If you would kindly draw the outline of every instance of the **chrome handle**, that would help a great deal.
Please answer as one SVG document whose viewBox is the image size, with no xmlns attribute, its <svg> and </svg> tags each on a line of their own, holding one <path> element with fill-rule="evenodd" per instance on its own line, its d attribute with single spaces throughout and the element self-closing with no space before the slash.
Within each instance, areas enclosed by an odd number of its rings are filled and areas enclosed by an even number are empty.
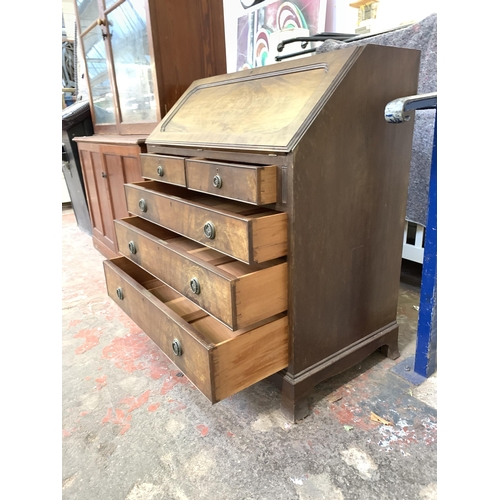
<svg viewBox="0 0 500 500">
<path fill-rule="evenodd" d="M 122 300 L 124 299 L 124 295 L 123 291 L 121 287 L 118 287 L 116 290 L 117 295 L 120 300 Z"/>
<path fill-rule="evenodd" d="M 136 254 L 137 252 L 137 248 L 133 240 L 128 243 L 128 247 L 131 254 Z"/>
<path fill-rule="evenodd" d="M 142 212 L 146 212 L 147 210 L 147 204 L 145 200 L 144 199 L 140 199 L 139 202 L 139 207 Z"/>
<path fill-rule="evenodd" d="M 163 177 L 164 175 L 164 170 L 162 166 L 160 164 L 157 168 L 157 172 L 158 176 Z"/>
</svg>

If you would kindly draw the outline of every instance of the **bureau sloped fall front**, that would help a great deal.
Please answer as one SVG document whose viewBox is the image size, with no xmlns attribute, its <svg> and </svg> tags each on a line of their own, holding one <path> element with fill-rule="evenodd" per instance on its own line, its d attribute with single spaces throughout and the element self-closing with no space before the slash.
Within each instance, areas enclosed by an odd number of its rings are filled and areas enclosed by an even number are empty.
<svg viewBox="0 0 500 500">
<path fill-rule="evenodd" d="M 357 364 L 377 349 L 391 358 L 398 357 L 398 326 L 396 321 L 403 234 L 414 120 L 395 127 L 384 121 L 385 105 L 397 97 L 416 94 L 420 52 L 414 50 L 372 45 L 347 48 L 307 58 L 195 81 L 149 136 L 141 160 L 143 181 L 124 185 L 129 217 L 114 221 L 120 257 L 103 262 L 109 295 L 213 403 L 268 377 L 281 388 L 281 410 L 290 421 L 302 420 L 309 412 L 308 397 L 316 384 Z"/>
</svg>

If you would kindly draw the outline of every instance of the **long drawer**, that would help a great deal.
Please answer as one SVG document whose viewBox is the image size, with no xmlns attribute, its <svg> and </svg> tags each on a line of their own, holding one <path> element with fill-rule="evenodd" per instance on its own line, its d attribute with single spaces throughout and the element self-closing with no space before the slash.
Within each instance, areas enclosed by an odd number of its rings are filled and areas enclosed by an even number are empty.
<svg viewBox="0 0 500 500">
<path fill-rule="evenodd" d="M 248 264 L 261 263 L 287 255 L 287 214 L 262 207 L 257 207 L 234 201 L 226 200 L 213 196 L 193 192 L 186 189 L 154 181 L 148 181 L 125 185 L 128 212 L 151 221 L 184 236 Z"/>
<path fill-rule="evenodd" d="M 282 314 L 248 328 L 232 331 L 203 311 L 190 301 L 170 288 L 125 257 L 104 261 L 104 268 L 108 294 L 121 308 L 159 347 L 185 374 L 213 404 L 285 368 L 288 364 L 288 317 Z"/>
<path fill-rule="evenodd" d="M 139 217 L 132 217 L 115 221 L 118 250 L 125 256 L 195 303 L 235 331 L 287 310 L 288 300 L 288 272 L 287 263 L 284 258 L 250 266 L 170 231 Z"/>
</svg>

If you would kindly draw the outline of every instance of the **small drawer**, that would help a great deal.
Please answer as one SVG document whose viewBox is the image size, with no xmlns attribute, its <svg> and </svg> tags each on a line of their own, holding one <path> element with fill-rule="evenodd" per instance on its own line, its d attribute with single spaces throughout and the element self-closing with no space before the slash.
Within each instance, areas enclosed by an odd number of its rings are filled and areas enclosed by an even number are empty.
<svg viewBox="0 0 500 500">
<path fill-rule="evenodd" d="M 186 174 L 186 185 L 190 189 L 256 205 L 263 205 L 276 203 L 277 199 L 276 188 L 276 166 L 259 166 L 231 163 L 226 163 L 194 158 L 185 160 Z"/>
<path fill-rule="evenodd" d="M 287 310 L 288 300 L 288 266 L 284 258 L 250 266 L 152 223 L 138 217 L 133 217 L 115 221 L 118 249 L 125 256 L 186 297 L 233 330 L 242 328 Z"/>
<path fill-rule="evenodd" d="M 186 187 L 186 184 L 184 158 L 179 157 L 144 153 L 140 155 L 142 174 L 144 178 L 156 180 L 167 183 Z"/>
<path fill-rule="evenodd" d="M 287 214 L 262 207 L 253 207 L 243 203 L 223 199 L 152 181 L 125 184 L 128 212 L 158 224 L 179 234 L 248 264 L 261 263 L 287 255 Z"/>
<path fill-rule="evenodd" d="M 108 294 L 121 308 L 185 374 L 211 402 L 215 403 L 287 367 L 288 363 L 288 319 L 286 315 L 280 315 L 251 327 L 233 332 L 185 298 L 124 257 L 104 261 L 104 269 Z"/>
</svg>

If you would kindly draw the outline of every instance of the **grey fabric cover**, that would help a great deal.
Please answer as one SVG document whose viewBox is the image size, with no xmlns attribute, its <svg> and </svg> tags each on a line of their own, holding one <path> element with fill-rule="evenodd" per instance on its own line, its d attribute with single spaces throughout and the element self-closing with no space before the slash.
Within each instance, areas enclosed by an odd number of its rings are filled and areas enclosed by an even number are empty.
<svg viewBox="0 0 500 500">
<path fill-rule="evenodd" d="M 340 42 L 332 40 L 327 40 L 317 48 L 317 53 L 322 53 L 334 50 L 340 50 L 347 46 L 373 44 L 417 49 L 421 51 L 421 58 L 418 87 L 418 94 L 437 92 L 437 14 L 432 14 L 421 21 L 406 28 L 378 35 L 362 40 L 350 42 Z M 435 115 L 436 110 L 417 110 L 415 114 L 415 120 L 407 206 L 405 219 L 426 226 L 427 222 L 429 180 L 432 155 Z"/>
</svg>

